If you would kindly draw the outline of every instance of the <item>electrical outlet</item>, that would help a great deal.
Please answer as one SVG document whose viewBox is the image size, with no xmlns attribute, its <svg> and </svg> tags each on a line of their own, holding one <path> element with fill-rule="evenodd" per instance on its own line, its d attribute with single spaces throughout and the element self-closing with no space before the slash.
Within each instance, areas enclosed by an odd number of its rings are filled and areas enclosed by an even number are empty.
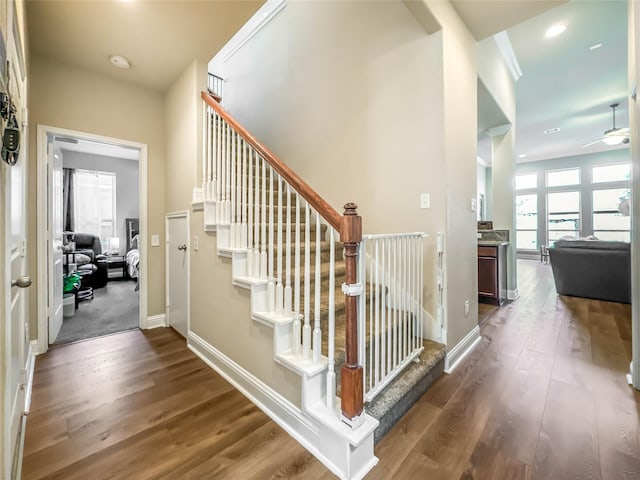
<svg viewBox="0 0 640 480">
<path fill-rule="evenodd" d="M 469 313 L 470 308 L 470 304 L 469 300 L 465 300 L 464 305 L 464 313 L 465 317 L 467 317 Z"/>
</svg>

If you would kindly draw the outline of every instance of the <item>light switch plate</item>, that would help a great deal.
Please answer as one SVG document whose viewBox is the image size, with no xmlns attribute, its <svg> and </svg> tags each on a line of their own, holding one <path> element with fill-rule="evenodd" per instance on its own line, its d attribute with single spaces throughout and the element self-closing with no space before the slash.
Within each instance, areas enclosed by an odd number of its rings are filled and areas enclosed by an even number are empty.
<svg viewBox="0 0 640 480">
<path fill-rule="evenodd" d="M 420 208 L 423 209 L 429 209 L 430 207 L 430 194 L 428 193 L 424 193 L 420 194 Z"/>
<path fill-rule="evenodd" d="M 159 235 L 155 234 L 151 236 L 151 245 L 152 247 L 156 247 L 160 245 L 160 242 Z"/>
<path fill-rule="evenodd" d="M 471 212 L 476 212 L 477 206 L 477 202 L 476 198 L 472 198 L 471 201 Z"/>
<path fill-rule="evenodd" d="M 198 251 L 199 249 L 199 238 L 198 236 L 194 236 L 193 239 L 193 249 L 194 251 Z"/>
</svg>

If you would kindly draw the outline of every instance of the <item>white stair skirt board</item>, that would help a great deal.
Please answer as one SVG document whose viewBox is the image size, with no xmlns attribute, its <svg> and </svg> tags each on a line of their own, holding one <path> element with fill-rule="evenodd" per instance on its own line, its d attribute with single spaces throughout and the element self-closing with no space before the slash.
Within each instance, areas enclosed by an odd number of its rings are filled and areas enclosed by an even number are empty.
<svg viewBox="0 0 640 480">
<path fill-rule="evenodd" d="M 379 461 L 374 455 L 373 446 L 374 432 L 378 425 L 378 421 L 363 413 L 362 424 L 353 430 L 339 420 L 334 412 L 326 408 L 321 400 L 314 404 L 308 412 L 304 412 L 254 376 L 238 365 L 193 332 L 188 333 L 188 348 L 236 388 L 311 453 L 338 477 L 347 480 L 361 480 Z"/>
<path fill-rule="evenodd" d="M 141 329 L 151 329 L 161 327 L 167 327 L 166 318 L 166 314 L 160 314 L 152 316 L 142 320 Z"/>
<path fill-rule="evenodd" d="M 445 358 L 445 365 L 444 369 L 445 373 L 450 374 L 457 367 L 460 362 L 475 346 L 481 339 L 479 326 L 476 325 L 463 339 L 448 352 Z"/>
<path fill-rule="evenodd" d="M 517 300 L 519 297 L 519 293 L 517 289 L 513 289 L 515 290 L 507 290 L 507 299 L 510 300 Z"/>
</svg>

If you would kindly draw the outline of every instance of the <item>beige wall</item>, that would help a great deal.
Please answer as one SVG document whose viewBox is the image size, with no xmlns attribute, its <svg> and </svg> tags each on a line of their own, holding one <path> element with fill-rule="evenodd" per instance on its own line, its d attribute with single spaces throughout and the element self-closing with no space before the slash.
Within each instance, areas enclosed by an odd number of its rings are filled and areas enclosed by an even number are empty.
<svg viewBox="0 0 640 480">
<path fill-rule="evenodd" d="M 30 60 L 29 117 L 30 130 L 29 161 L 30 172 L 29 181 L 28 225 L 29 241 L 30 275 L 36 279 L 36 263 L 45 260 L 37 257 L 36 246 L 36 224 L 45 220 L 36 217 L 36 197 L 42 193 L 36 191 L 36 170 L 37 166 L 36 149 L 37 125 L 41 124 L 148 144 L 148 172 L 147 185 L 148 207 L 148 235 L 146 248 L 148 252 L 148 316 L 164 313 L 164 249 L 160 247 L 150 247 L 150 236 L 154 233 L 164 237 L 164 193 L 165 185 L 164 164 L 165 160 L 164 125 L 164 107 L 162 97 L 159 93 L 106 78 L 75 67 L 35 56 Z M 36 337 L 37 293 L 36 288 L 30 288 L 31 335 Z"/>
<path fill-rule="evenodd" d="M 443 42 L 444 153 L 446 168 L 446 210 L 447 220 L 445 234 L 445 286 L 447 294 L 445 314 L 447 325 L 447 345 L 449 349 L 458 344 L 477 324 L 477 264 L 476 213 L 471 210 L 471 200 L 476 198 L 477 118 L 477 73 L 474 38 L 448 2 L 427 2 L 429 8 L 442 26 Z M 465 301 L 469 301 L 470 307 L 467 317 L 464 312 Z"/>
</svg>

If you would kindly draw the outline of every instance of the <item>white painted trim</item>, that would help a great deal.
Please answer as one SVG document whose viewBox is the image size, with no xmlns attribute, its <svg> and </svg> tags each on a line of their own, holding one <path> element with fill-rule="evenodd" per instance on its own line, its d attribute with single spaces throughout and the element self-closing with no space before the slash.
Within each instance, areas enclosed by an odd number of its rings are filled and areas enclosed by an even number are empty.
<svg viewBox="0 0 640 480">
<path fill-rule="evenodd" d="M 90 141 L 117 145 L 129 148 L 139 149 L 139 217 L 140 235 L 146 247 L 148 226 L 147 195 L 148 150 L 147 144 L 121 139 L 38 124 L 37 129 L 37 180 L 36 215 L 38 219 L 46 218 L 47 206 L 46 192 L 48 191 L 46 169 L 47 153 L 47 134 L 73 137 Z M 47 258 L 47 239 L 46 222 L 37 221 L 37 285 L 39 286 L 37 296 L 37 345 L 35 349 L 39 354 L 48 351 L 48 309 L 47 294 L 49 288 L 47 274 L 47 262 L 42 259 Z M 139 324 L 142 328 L 143 320 L 147 318 L 148 304 L 147 284 L 146 277 L 148 273 L 148 259 L 147 248 L 140 248 L 140 257 L 139 282 L 140 287 Z"/>
<path fill-rule="evenodd" d="M 225 63 L 244 45 L 284 9 L 287 5 L 286 0 L 267 0 L 264 4 L 238 31 L 213 58 L 208 65 L 208 72 L 215 74 L 221 74 L 217 70 Z"/>
<path fill-rule="evenodd" d="M 507 290 L 507 299 L 510 300 L 517 300 L 519 297 L 519 292 L 517 288 L 513 290 Z"/>
<path fill-rule="evenodd" d="M 254 376 L 196 334 L 190 331 L 188 338 L 188 348 L 232 385 L 273 420 L 336 475 L 341 479 L 358 480 L 363 479 L 368 472 L 377 464 L 377 458 L 373 455 L 372 430 L 367 437 L 369 442 L 362 440 L 350 444 L 347 440 L 344 452 L 339 452 L 340 448 L 327 448 L 327 440 L 336 441 L 336 435 L 331 438 L 331 430 L 304 413 L 297 407 L 259 379 Z M 355 455 L 360 461 L 360 467 L 356 471 L 352 470 L 353 464 L 339 465 L 323 454 L 323 450 L 331 451 L 340 456 L 344 453 L 348 458 L 354 448 L 365 448 Z M 370 445 L 371 449 L 370 456 L 362 456 Z M 378 421 L 373 420 L 376 426 Z"/>
<path fill-rule="evenodd" d="M 30 411 L 30 407 L 31 403 L 33 382 L 35 367 L 35 349 L 37 346 L 37 340 L 32 340 L 29 344 L 27 355 L 27 360 L 25 369 L 27 373 L 26 376 L 25 395 L 24 402 L 24 414 L 28 415 Z"/>
<path fill-rule="evenodd" d="M 494 35 L 494 39 L 502 56 L 505 63 L 515 82 L 517 82 L 522 75 L 523 74 L 516 55 L 514 51 L 508 35 L 505 30 Z"/>
<path fill-rule="evenodd" d="M 142 320 L 140 327 L 142 329 L 150 329 L 162 327 L 167 327 L 166 315 L 164 313 L 162 314 L 156 315 L 148 317 Z"/>
<path fill-rule="evenodd" d="M 479 326 L 476 325 L 463 339 L 448 352 L 445 358 L 445 365 L 444 369 L 445 373 L 450 374 L 459 364 L 463 359 L 475 346 L 481 339 Z"/>
<path fill-rule="evenodd" d="M 186 236 L 187 254 L 186 258 L 187 262 L 186 268 L 187 268 L 186 290 L 187 304 L 187 335 L 190 331 L 191 306 L 190 297 L 190 268 L 191 246 L 190 221 L 190 213 L 187 209 L 182 211 L 170 212 L 165 215 L 165 295 L 166 317 L 166 326 L 171 326 L 170 313 L 170 305 L 169 300 L 170 296 L 169 279 L 170 275 L 169 262 L 169 220 L 177 218 L 186 218 Z"/>
</svg>

